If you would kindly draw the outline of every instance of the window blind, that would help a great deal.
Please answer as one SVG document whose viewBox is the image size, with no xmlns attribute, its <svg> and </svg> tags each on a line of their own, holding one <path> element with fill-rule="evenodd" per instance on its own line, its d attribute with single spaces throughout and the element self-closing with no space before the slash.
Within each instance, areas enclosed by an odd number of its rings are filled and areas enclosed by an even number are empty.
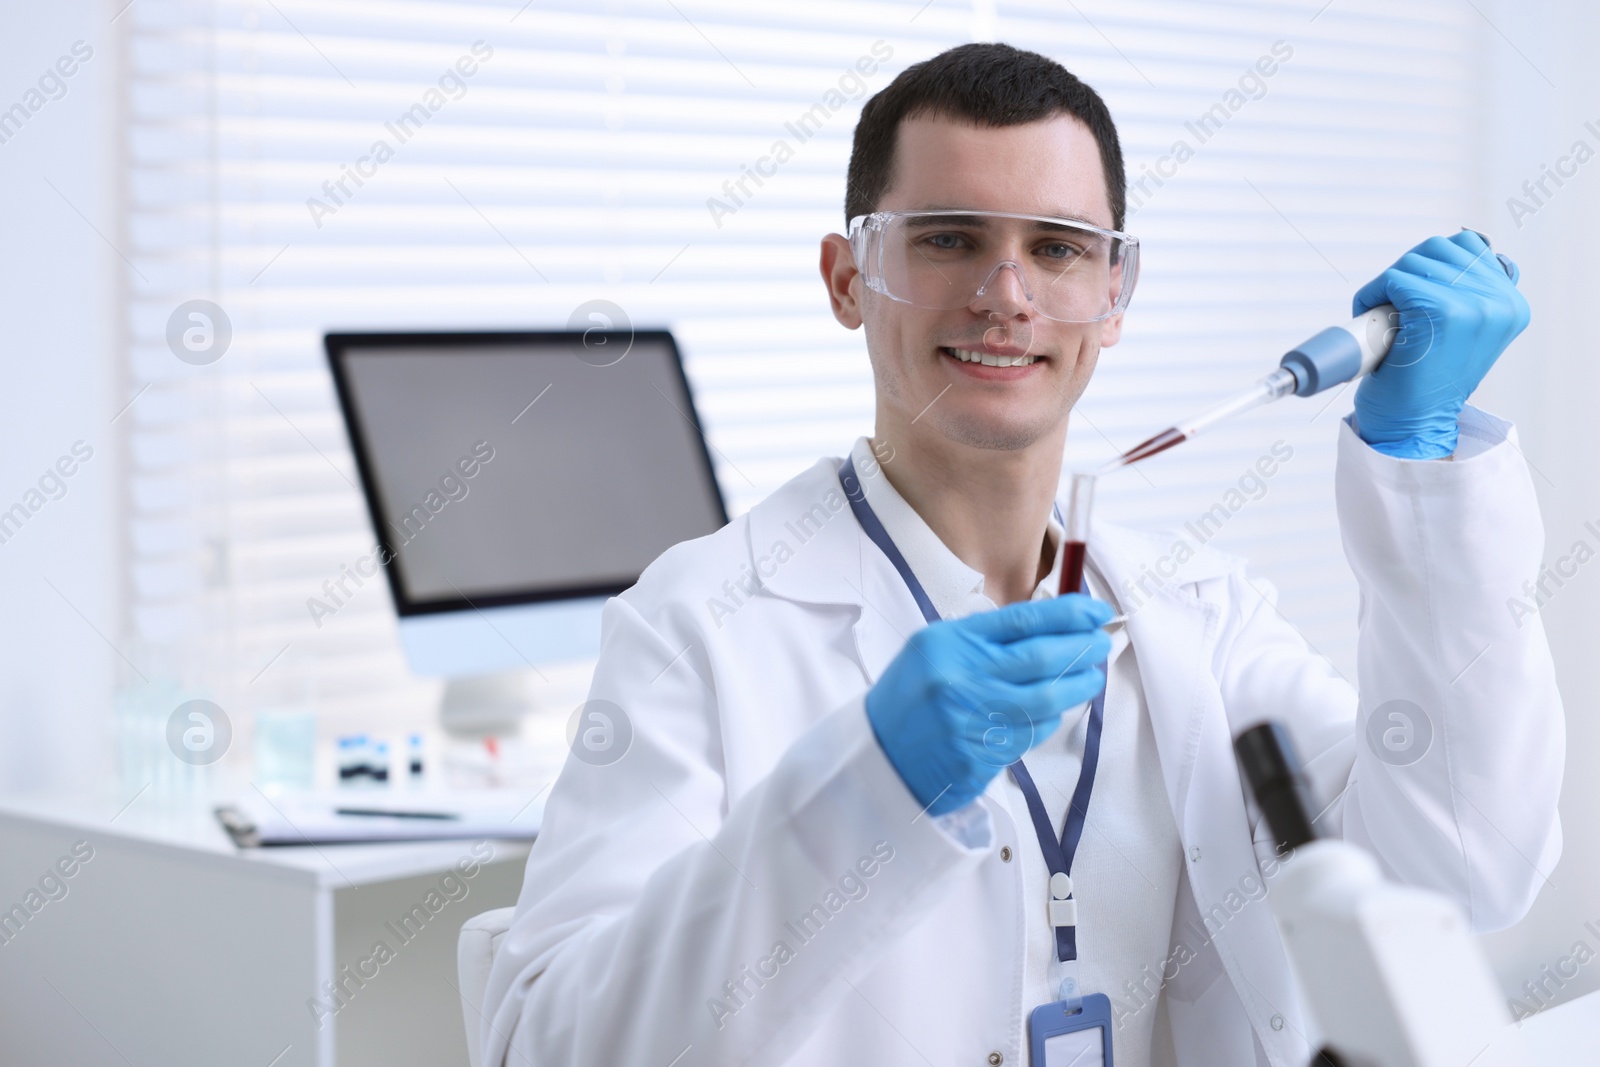
<svg viewBox="0 0 1600 1067">
<path fill-rule="evenodd" d="M 580 304 L 608 299 L 637 327 L 668 327 L 678 336 L 731 511 L 739 513 L 823 454 L 843 455 L 856 435 L 871 432 L 873 393 L 862 337 L 833 323 L 816 271 L 818 236 L 841 229 L 845 163 L 859 104 L 907 65 L 981 34 L 1051 54 L 1097 88 L 1117 117 L 1135 191 L 1127 227 L 1144 240 L 1143 273 L 1121 344 L 1107 351 L 1072 424 L 1070 461 L 1095 462 L 1266 372 L 1289 345 L 1347 315 L 1352 291 L 1422 236 L 1459 225 L 1470 193 L 1473 16 L 1445 3 L 1154 2 L 1032 3 L 433 2 L 140 0 L 119 18 L 126 58 L 127 409 L 129 630 L 141 643 L 186 648 L 187 671 L 240 711 L 310 693 L 331 723 L 427 714 L 438 683 L 410 678 L 400 654 L 387 589 L 370 580 L 330 618 L 316 619 L 306 604 L 373 540 L 320 348 L 327 330 L 563 328 Z M 1218 547 L 1249 555 L 1282 588 L 1284 614 L 1350 675 L 1355 593 L 1340 551 L 1330 492 L 1335 428 L 1350 399 L 1343 394 L 1263 410 L 1101 486 L 1101 513 L 1122 522 L 1204 530 Z M 196 299 L 221 307 L 232 337 L 214 362 L 179 359 L 169 338 L 175 310 Z"/>
</svg>

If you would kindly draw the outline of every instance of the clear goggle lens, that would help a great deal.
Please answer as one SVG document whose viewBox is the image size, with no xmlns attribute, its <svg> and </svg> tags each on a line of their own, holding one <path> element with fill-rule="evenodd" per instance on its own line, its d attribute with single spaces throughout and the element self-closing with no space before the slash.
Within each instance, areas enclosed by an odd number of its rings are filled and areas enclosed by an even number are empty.
<svg viewBox="0 0 1600 1067">
<path fill-rule="evenodd" d="M 986 296 L 1011 271 L 1032 310 L 1054 321 L 1084 323 L 1100 321 L 1126 309 L 1138 276 L 1138 240 L 1128 235 L 1065 219 L 985 211 L 931 212 L 880 212 L 851 219 L 849 235 L 858 266 L 868 287 L 895 300 L 931 310 L 965 307 Z"/>
</svg>

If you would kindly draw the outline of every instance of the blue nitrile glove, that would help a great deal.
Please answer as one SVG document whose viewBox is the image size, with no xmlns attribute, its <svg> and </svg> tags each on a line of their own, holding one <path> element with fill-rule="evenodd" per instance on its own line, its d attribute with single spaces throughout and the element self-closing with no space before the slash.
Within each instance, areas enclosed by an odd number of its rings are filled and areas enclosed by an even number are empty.
<svg viewBox="0 0 1600 1067">
<path fill-rule="evenodd" d="M 1354 402 L 1357 434 L 1377 451 L 1404 459 L 1435 459 L 1452 455 L 1457 445 L 1457 421 L 1464 404 L 1502 352 L 1530 321 L 1529 304 L 1515 286 L 1515 265 L 1510 276 L 1485 239 L 1475 231 L 1465 230 L 1449 238 L 1435 236 L 1421 243 L 1357 292 L 1352 303 L 1355 316 L 1383 303 L 1392 303 L 1399 313 L 1399 329 L 1387 359 L 1359 385 Z"/>
<path fill-rule="evenodd" d="M 1108 605 L 1080 593 L 1027 601 L 957 619 L 934 622 L 912 636 L 865 697 L 866 712 L 882 749 L 918 802 L 934 816 L 960 809 L 978 797 L 993 777 L 1058 728 L 1062 712 L 1094 697 L 1104 686 L 1103 664 L 1112 644 L 1102 627 L 1113 615 Z"/>
</svg>

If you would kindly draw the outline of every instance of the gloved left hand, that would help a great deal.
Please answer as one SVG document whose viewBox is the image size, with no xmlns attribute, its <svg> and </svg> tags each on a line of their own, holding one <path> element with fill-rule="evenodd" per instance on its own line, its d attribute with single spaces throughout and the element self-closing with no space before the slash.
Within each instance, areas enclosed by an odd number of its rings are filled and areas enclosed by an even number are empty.
<svg viewBox="0 0 1600 1067">
<path fill-rule="evenodd" d="M 1113 615 L 1109 605 L 1079 593 L 1027 601 L 954 619 L 936 621 L 913 634 L 865 696 L 865 712 L 882 750 L 918 803 L 933 816 L 957 810 L 974 801 L 1003 769 L 1058 729 L 1063 711 L 1094 696 L 1104 688 L 1105 675 L 1099 668 L 1110 652 L 1111 640 L 1102 628 Z"/>
<path fill-rule="evenodd" d="M 1378 451 L 1404 459 L 1441 459 L 1456 451 L 1459 412 L 1500 354 L 1530 321 L 1529 304 L 1517 289 L 1515 265 L 1496 256 L 1483 236 L 1469 229 L 1450 237 L 1432 237 L 1418 245 L 1356 293 L 1353 303 L 1355 316 L 1384 303 L 1392 303 L 1399 314 L 1399 330 L 1387 359 L 1360 383 L 1354 402 L 1357 434 Z"/>
</svg>

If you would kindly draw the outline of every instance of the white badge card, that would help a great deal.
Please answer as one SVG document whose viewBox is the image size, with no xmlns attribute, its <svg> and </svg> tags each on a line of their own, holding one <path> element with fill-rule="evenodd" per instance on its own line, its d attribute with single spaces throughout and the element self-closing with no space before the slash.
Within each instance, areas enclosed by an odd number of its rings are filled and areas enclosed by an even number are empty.
<svg viewBox="0 0 1600 1067">
<path fill-rule="evenodd" d="M 1082 998 L 1080 1009 L 1072 1013 L 1067 1002 L 1056 1002 L 1039 1006 L 1031 1013 L 1029 1021 L 1029 1042 L 1032 1067 L 1114 1067 L 1110 1034 L 1111 1015 L 1109 998 L 1103 994 L 1090 994 Z"/>
</svg>

